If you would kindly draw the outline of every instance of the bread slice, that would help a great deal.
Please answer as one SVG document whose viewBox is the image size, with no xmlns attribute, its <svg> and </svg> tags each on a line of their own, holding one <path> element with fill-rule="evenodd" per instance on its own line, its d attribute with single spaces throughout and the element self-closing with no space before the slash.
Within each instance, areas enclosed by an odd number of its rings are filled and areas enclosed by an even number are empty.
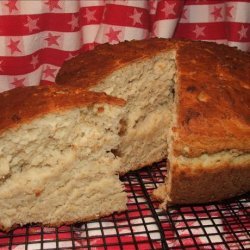
<svg viewBox="0 0 250 250">
<path fill-rule="evenodd" d="M 123 191 L 122 185 L 117 174 L 120 167 L 120 159 L 113 154 L 120 142 L 118 134 L 120 127 L 120 121 L 123 117 L 125 101 L 117 98 L 113 98 L 104 94 L 87 92 L 82 89 L 52 86 L 35 87 L 19 88 L 0 94 L 0 221 L 1 229 L 7 231 L 16 225 L 21 225 L 29 223 L 42 223 L 46 225 L 57 226 L 64 224 L 88 220 L 126 209 L 126 195 Z"/>
<path fill-rule="evenodd" d="M 125 118 L 121 135 L 121 142 L 117 155 L 121 156 L 122 166 L 120 174 L 160 160 L 168 156 L 169 164 L 169 171 L 165 183 L 154 192 L 154 196 L 165 204 L 203 203 L 227 198 L 250 191 L 250 55 L 228 46 L 205 42 L 179 41 L 160 39 L 151 39 L 144 41 L 123 42 L 117 45 L 100 45 L 94 50 L 80 55 L 65 63 L 57 75 L 56 82 L 62 85 L 79 86 L 93 91 L 104 92 L 111 95 L 124 98 L 127 102 Z"/>
</svg>

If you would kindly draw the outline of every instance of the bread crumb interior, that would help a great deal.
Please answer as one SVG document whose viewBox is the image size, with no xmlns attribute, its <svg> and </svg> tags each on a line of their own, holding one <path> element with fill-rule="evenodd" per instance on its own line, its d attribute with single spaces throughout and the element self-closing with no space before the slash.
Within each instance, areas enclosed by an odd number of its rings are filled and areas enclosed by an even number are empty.
<svg viewBox="0 0 250 250">
<path fill-rule="evenodd" d="M 126 112 L 123 123 L 124 128 L 121 135 L 121 143 L 119 149 L 119 156 L 121 157 L 122 165 L 120 172 L 122 174 L 134 169 L 159 161 L 167 157 L 167 140 L 172 117 L 172 112 L 174 101 L 175 92 L 174 87 L 174 82 L 176 70 L 175 59 L 175 51 L 171 51 L 167 53 L 161 53 L 150 59 L 133 63 L 116 71 L 108 77 L 101 83 L 91 88 L 92 91 L 105 92 L 111 95 L 127 99 Z"/>
<path fill-rule="evenodd" d="M 29 222 L 40 222 L 49 225 L 82 221 L 98 217 L 126 209 L 126 197 L 117 173 L 120 166 L 120 159 L 112 153 L 118 147 L 120 139 L 118 135 L 120 128 L 119 120 L 123 117 L 122 108 L 103 104 L 104 112 L 98 112 L 98 106 L 81 108 L 65 112 L 49 114 L 41 119 L 37 119 L 19 128 L 8 131 L 0 136 L 0 225 L 7 229 L 14 224 L 25 224 Z"/>
</svg>

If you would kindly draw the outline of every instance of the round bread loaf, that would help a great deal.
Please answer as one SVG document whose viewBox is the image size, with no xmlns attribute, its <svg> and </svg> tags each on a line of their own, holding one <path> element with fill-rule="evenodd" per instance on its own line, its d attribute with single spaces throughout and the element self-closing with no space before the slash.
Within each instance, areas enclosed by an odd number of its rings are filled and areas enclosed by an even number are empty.
<svg viewBox="0 0 250 250">
<path fill-rule="evenodd" d="M 214 201 L 230 197 L 250 191 L 250 54 L 225 45 L 198 41 L 178 41 L 155 38 L 143 41 L 124 42 L 116 45 L 100 45 L 94 50 L 80 55 L 64 63 L 56 78 L 56 82 L 61 85 L 78 86 L 94 91 L 104 92 L 127 100 L 127 116 L 126 120 L 127 128 L 123 135 L 120 152 L 125 167 L 121 171 L 122 173 L 151 163 L 165 157 L 169 159 L 169 172 L 164 185 L 155 191 L 154 195 L 165 203 L 197 203 Z"/>
</svg>

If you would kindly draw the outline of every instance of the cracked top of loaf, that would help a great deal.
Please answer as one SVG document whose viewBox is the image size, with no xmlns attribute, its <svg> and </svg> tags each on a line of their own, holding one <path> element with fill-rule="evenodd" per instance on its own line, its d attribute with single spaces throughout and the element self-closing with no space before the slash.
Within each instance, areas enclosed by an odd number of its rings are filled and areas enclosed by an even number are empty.
<svg viewBox="0 0 250 250">
<path fill-rule="evenodd" d="M 147 59 L 159 53 L 163 53 L 172 50 L 176 51 L 177 79 L 176 95 L 178 96 L 177 113 L 177 124 L 173 127 L 174 135 L 174 153 L 176 156 L 181 155 L 192 157 L 198 156 L 204 153 L 208 154 L 228 150 L 238 150 L 244 152 L 250 152 L 250 54 L 225 45 L 220 45 L 213 43 L 197 41 L 180 41 L 154 38 L 149 40 L 124 42 L 116 45 L 110 45 L 106 44 L 95 47 L 96 49 L 82 54 L 64 63 L 56 78 L 57 83 L 63 85 L 69 85 L 87 88 L 98 84 L 114 71 L 122 67 L 134 62 Z"/>
<path fill-rule="evenodd" d="M 178 125 L 177 127 L 179 139 L 175 141 L 175 152 L 179 154 L 195 156 L 205 153 L 215 153 L 219 151 L 231 150 L 235 149 L 244 152 L 250 152 L 250 54 L 238 50 L 224 45 L 218 45 L 214 43 L 198 42 L 193 42 L 180 47 L 177 54 L 177 63 L 179 71 L 179 90 Z"/>
<path fill-rule="evenodd" d="M 43 115 L 53 112 L 58 112 L 74 108 L 89 106 L 96 104 L 107 104 L 119 106 L 125 106 L 125 100 L 109 96 L 104 93 L 98 93 L 86 91 L 82 88 L 70 87 L 66 87 L 53 85 L 51 86 L 39 86 L 23 87 L 0 93 L 0 133 L 1 133 L 10 128 L 17 127 L 29 121 L 42 116 Z"/>
</svg>

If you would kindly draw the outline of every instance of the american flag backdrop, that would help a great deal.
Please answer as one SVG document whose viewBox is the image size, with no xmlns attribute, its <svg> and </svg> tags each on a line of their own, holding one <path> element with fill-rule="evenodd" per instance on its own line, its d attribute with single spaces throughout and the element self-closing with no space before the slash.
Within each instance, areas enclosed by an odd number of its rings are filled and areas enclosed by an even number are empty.
<svg viewBox="0 0 250 250">
<path fill-rule="evenodd" d="M 63 61 L 75 56 L 82 51 L 93 49 L 97 44 L 108 43 L 114 44 L 124 40 L 141 39 L 146 39 L 150 37 L 179 38 L 187 38 L 197 40 L 208 40 L 235 46 L 246 51 L 250 51 L 250 0 L 245 0 L 0 0 L 0 92 L 17 87 L 53 83 L 56 75 Z"/>
</svg>

